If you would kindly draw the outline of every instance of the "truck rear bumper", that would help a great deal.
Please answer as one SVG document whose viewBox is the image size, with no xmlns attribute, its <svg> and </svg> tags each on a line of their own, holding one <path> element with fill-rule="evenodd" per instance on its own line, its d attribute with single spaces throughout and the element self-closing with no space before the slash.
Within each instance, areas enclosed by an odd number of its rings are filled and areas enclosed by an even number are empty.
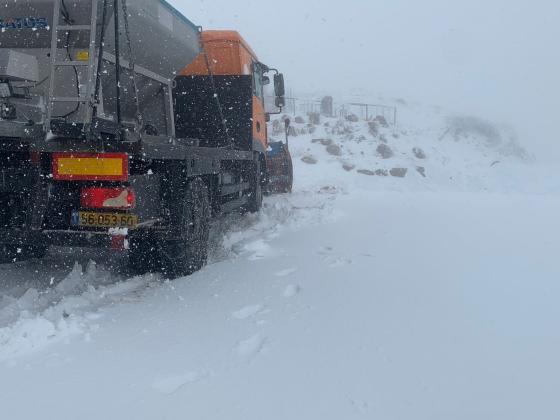
<svg viewBox="0 0 560 420">
<path fill-rule="evenodd" d="M 123 232 L 117 232 L 113 234 L 109 232 L 93 232 L 71 231 L 42 231 L 20 230 L 0 230 L 0 243 L 12 245 L 42 245 L 51 246 L 74 247 L 103 248 L 117 250 L 124 250 L 128 249 L 129 237 Z"/>
</svg>

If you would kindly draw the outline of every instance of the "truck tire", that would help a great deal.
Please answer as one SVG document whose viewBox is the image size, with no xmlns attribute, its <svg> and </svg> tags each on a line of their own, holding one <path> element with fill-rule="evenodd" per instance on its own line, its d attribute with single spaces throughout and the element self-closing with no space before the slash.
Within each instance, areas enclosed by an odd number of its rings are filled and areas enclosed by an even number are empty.
<svg viewBox="0 0 560 420">
<path fill-rule="evenodd" d="M 266 181 L 266 167 L 259 155 L 250 167 L 250 171 L 248 176 L 251 186 L 251 191 L 247 205 L 245 210 L 250 213 L 258 213 L 262 209 L 264 192 L 264 185 Z"/>
<path fill-rule="evenodd" d="M 293 189 L 294 174 L 292 157 L 286 145 L 285 148 L 285 175 L 287 179 L 283 189 L 282 188 L 282 193 L 291 194 Z"/>
<path fill-rule="evenodd" d="M 177 208 L 180 213 L 178 237 L 170 240 L 163 241 L 160 249 L 163 273 L 170 278 L 175 278 L 189 275 L 199 270 L 207 263 L 211 214 L 211 207 L 209 190 L 203 179 L 197 178 L 189 182 L 183 199 Z"/>
</svg>

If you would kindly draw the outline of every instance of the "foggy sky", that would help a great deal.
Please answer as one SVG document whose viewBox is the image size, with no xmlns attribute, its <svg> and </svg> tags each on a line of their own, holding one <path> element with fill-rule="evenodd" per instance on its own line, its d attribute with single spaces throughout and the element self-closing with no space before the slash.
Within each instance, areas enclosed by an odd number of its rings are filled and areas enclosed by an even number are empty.
<svg viewBox="0 0 560 420">
<path fill-rule="evenodd" d="M 344 93 L 355 89 L 434 104 L 512 124 L 517 128 L 523 143 L 540 158 L 560 160 L 560 142 L 557 133 L 557 114 L 560 109 L 560 2 L 556 0 L 343 0 L 286 0 L 271 2 L 248 0 L 171 0 L 170 2 L 198 25 L 208 29 L 237 29 L 254 48 L 263 62 L 281 68 L 296 93 L 320 92 Z"/>
</svg>

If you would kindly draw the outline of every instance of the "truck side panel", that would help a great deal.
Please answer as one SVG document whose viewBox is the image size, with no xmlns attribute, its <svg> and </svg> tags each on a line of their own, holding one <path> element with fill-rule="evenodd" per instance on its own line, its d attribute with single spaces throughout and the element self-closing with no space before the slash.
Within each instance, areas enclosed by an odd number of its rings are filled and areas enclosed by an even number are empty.
<svg viewBox="0 0 560 420">
<path fill-rule="evenodd" d="M 227 136 L 223 124 L 220 120 L 220 115 L 217 103 L 209 76 L 181 76 L 176 78 L 176 85 L 174 92 L 176 129 L 177 137 L 182 138 L 194 138 L 200 140 L 200 146 L 207 147 L 224 147 L 230 144 L 228 137 L 234 139 L 235 149 L 247 151 L 252 149 L 252 127 L 251 123 L 252 115 L 252 78 L 248 76 L 215 76 L 214 81 L 228 131 Z"/>
</svg>

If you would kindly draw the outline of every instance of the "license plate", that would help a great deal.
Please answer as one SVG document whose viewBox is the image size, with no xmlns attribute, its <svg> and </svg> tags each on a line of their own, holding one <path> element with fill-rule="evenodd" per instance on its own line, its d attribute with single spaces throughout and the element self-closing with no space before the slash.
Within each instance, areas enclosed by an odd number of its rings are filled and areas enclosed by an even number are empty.
<svg viewBox="0 0 560 420">
<path fill-rule="evenodd" d="M 130 214 L 116 213 L 76 212 L 75 212 L 72 215 L 72 225 L 78 227 L 107 228 L 135 228 L 138 224 L 138 216 Z"/>
</svg>

